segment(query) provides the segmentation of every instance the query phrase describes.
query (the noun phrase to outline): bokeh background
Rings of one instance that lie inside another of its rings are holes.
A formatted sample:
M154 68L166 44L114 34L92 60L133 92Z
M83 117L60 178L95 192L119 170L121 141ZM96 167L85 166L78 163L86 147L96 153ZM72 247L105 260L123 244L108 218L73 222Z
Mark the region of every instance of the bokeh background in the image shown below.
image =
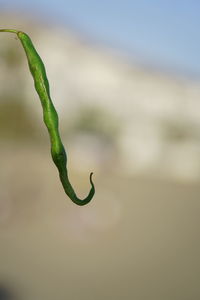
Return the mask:
M200 298L200 245L199 241L200 179L200 43L199 39L200 5L198 1L161 0L143 1L72 1L54 0L48 1L0 0L0 28L15 28L27 32L31 37L46 66L53 100L60 117L60 130L67 152L70 179L79 196L84 197L89 191L89 173L93 170L96 189L94 200L87 206L81 208L73 204L64 193L50 155L48 134L42 120L42 111L21 45L14 35L1 32L0 39L0 291L0 300L6 299L3 290L7 290L14 299L42 300L46 299L71 300L122 300L195 300Z

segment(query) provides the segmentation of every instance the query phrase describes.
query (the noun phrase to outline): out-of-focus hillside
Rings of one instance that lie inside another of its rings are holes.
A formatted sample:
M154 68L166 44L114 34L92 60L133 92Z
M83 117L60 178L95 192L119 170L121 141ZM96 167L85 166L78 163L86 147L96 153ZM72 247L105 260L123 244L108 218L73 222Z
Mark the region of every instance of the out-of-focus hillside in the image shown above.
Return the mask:
M117 164L120 170L131 174L138 173L144 173L184 179L198 179L200 175L200 82L175 77L128 62L107 50L93 45L77 35L63 29L41 26L13 18L12 25L28 32L45 63L50 83L52 97L61 117L61 127L64 135L73 135L71 145L79 148L77 159L81 160L81 165L87 165L88 161L86 152L89 151L94 168L101 167L103 162L106 166L109 160L113 162L113 166ZM18 119L16 126L18 135L31 135L31 129L35 128L35 134L39 134L41 123L41 110L27 66L26 59L20 44L15 39L14 35L0 34L0 74L1 135L5 135L9 130L9 122ZM6 116L11 119L7 124L3 122ZM1 24L5 24L6 17L1 20ZM36 117L37 124L33 125ZM11 111L7 116L7 110ZM20 123L26 122L26 126Z

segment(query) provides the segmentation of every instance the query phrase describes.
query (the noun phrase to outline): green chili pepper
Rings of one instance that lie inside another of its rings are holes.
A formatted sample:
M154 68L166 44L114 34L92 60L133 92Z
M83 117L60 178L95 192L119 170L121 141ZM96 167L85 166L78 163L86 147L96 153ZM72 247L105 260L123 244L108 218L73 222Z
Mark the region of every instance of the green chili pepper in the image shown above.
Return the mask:
M49 83L46 74L45 67L42 60L38 54L29 37L26 33L19 31L11 29L0 29L0 32L9 32L17 34L17 35L21 42L26 54L29 66L30 71L33 77L34 81L35 88L40 98L43 109L43 119L49 133L51 144L51 152L52 158L56 166L57 166L61 182L66 193L72 201L78 205L84 205L90 202L94 195L95 191L94 185L92 179L92 173L90 174L90 178L91 188L89 193L87 197L82 200L78 198L68 178L68 174L66 166L67 162L67 158L65 150L60 137L59 130L59 122L57 113L51 99L50 94Z

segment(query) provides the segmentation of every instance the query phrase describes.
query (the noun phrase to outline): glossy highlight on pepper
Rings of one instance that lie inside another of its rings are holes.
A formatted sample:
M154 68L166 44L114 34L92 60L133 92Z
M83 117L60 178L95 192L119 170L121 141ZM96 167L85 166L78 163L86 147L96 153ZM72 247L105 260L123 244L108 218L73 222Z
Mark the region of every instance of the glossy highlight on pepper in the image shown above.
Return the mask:
M69 198L76 204L81 206L86 204L90 202L93 197L95 193L95 188L92 179L92 172L90 175L90 180L91 188L89 193L87 197L83 200L78 198L70 182L69 181L67 169L67 157L64 146L63 146L59 132L59 122L58 115L51 99L50 95L50 91L49 84L46 73L45 67L42 60L36 50L29 36L24 32L12 29L0 29L0 32L6 32L15 33L18 37L25 51L30 71L33 77L34 81L35 88L39 96L42 105L43 111L43 119L49 133L51 145L51 155L54 162L58 170L60 179L64 189Z

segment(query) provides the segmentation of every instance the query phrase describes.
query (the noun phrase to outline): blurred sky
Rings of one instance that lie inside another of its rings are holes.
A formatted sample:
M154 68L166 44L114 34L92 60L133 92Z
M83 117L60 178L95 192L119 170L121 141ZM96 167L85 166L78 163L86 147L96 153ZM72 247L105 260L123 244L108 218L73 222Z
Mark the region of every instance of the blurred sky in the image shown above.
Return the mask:
M181 0L170 0L166 1L162 0L140 0L136 1L132 0L124 0L122 1L112 0L35 0L0 0L0 7L1 11L7 11L28 12L44 18L48 21L64 25L70 24L74 28L79 30L94 41L102 43L110 47L114 47L122 53L140 61L157 67L161 66L168 70L178 72L187 75L195 75L200 76L200 43L199 39L200 15L200 0L194 0L187 1Z

